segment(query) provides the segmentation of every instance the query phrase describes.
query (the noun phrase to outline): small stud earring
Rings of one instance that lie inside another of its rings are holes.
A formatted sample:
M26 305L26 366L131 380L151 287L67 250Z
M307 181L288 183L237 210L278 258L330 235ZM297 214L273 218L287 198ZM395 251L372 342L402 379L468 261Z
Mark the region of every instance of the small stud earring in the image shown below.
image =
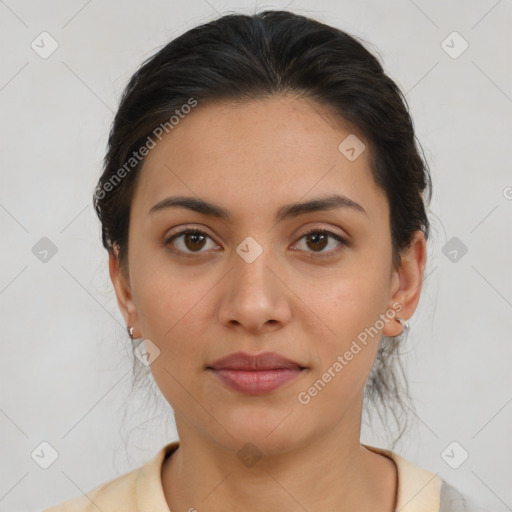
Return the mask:
M134 328L135 327L131 326L127 328L128 332L129 335L132 340L133 340L133 336Z
M397 321L401 324L402 324L403 328L402 332L399 335L395 336L395 338L404 334L406 334L410 327L408 321L400 318L396 318Z

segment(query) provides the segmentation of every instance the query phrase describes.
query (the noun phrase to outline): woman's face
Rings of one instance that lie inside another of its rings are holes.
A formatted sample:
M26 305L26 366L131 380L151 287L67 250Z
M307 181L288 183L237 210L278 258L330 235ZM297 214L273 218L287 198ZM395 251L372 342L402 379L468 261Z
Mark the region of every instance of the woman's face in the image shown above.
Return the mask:
M362 138L357 139L313 100L278 97L244 103L222 102L199 105L148 153L133 197L129 233L129 280L124 279L112 254L111 274L126 323L135 327L135 336L148 339L161 351L150 366L157 384L174 410L178 427L237 449L249 441L267 451L288 449L342 427L358 433L363 389L376 356L381 334L398 335L402 329L394 317L410 318L418 302L424 259L424 237L418 237L414 250L399 270L393 271L389 208L385 193L375 184L369 168L369 148L362 150ZM286 373L292 378L270 392L259 388L242 391L229 386L210 367L217 360L238 351L250 354L274 352L299 364L303 369ZM179 196L209 203L226 215L217 216L210 209L175 206L151 209L168 198ZM332 196L346 197L330 207L315 202ZM331 231L333 235L306 234L311 229ZM202 231L198 234L179 235L185 229ZM290 208L294 203L308 206Z

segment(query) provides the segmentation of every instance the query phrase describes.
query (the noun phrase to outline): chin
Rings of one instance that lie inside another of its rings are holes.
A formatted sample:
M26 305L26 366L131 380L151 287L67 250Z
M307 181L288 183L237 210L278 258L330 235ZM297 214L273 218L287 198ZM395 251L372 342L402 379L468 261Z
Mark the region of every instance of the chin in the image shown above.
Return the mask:
M255 446L267 455L275 454L291 450L305 441L307 436L297 428L297 424L290 420L295 414L289 414L291 410L285 410L277 414L270 414L267 412L266 417L258 416L254 414L248 415L238 414L227 419L218 417L218 421L222 424L229 434L223 435L221 440L218 441L236 451L249 443Z

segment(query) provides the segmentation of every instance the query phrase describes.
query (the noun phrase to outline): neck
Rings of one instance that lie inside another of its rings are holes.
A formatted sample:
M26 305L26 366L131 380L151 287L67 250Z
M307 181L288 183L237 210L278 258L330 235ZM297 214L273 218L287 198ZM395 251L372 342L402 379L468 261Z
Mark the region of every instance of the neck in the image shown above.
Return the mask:
M260 512L275 510L282 512L341 510L369 510L381 512L391 512L395 510L396 500L397 474L395 464L391 459L366 449L359 443L360 423L353 429L343 421L335 429L282 450L273 450L273 454L243 464L238 456L237 450L198 433L176 417L181 446L163 463L162 482L167 503L172 512L199 510L207 512L227 512L245 510Z

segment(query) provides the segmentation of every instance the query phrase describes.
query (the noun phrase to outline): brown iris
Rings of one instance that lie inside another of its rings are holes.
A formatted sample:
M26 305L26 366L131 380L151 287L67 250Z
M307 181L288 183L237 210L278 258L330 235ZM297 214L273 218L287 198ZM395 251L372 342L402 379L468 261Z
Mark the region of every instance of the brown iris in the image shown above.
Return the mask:
M320 250L324 249L327 244L328 240L329 237L325 234L321 233L315 233L307 235L308 245L309 247L313 249ZM309 245L309 241L313 241L313 246ZM321 247L318 246L321 245Z
M199 233L186 233L182 236L184 236L184 242L188 249L192 251L202 249L204 246L206 238L205 236Z

